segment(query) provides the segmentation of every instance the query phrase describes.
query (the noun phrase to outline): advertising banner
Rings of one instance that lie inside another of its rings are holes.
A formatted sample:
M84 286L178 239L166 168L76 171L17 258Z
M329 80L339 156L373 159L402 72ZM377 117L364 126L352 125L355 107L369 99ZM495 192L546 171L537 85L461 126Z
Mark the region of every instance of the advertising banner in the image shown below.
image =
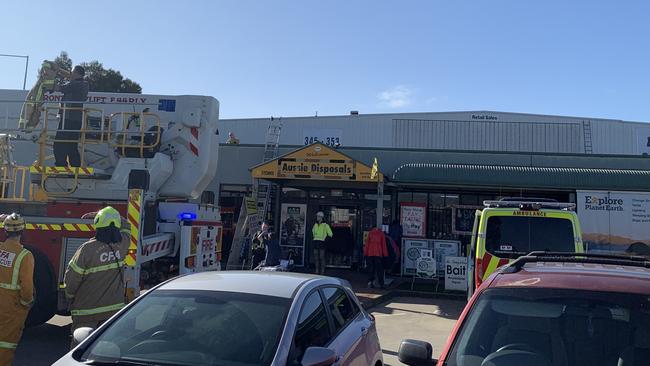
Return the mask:
M438 275L441 279L445 274L445 261L447 257L452 256L457 256L461 253L459 251L460 245L460 241L442 240L434 240L433 243L436 266L438 271Z
M281 224L280 241L283 259L288 259L289 254L293 256L294 264L301 267L304 263L305 232L307 205L303 204L281 204Z
M400 210L400 218L404 237L426 237L426 204L422 203L401 203Z
M417 262L420 257L422 257L422 250L433 250L432 243L431 241L424 239L402 239L402 275L415 275L417 271Z
M650 193L642 192L583 191L577 191L577 207L582 233L583 241L588 251L593 252L624 252L639 255L650 256Z
M447 256L445 260L444 276L445 280L445 290L467 291L468 286L467 279L467 268L468 262L467 257Z

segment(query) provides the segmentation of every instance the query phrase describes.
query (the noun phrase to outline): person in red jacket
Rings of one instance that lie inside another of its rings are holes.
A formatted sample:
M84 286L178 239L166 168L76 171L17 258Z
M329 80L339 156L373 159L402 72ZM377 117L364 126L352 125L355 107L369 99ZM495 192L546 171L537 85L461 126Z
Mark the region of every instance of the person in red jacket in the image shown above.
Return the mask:
M368 286L372 288L375 277L376 277L382 289L384 289L384 276L383 261L388 255L384 233L379 228L374 228L369 232L366 244L364 247L364 255L367 259L368 266L370 270L370 277Z

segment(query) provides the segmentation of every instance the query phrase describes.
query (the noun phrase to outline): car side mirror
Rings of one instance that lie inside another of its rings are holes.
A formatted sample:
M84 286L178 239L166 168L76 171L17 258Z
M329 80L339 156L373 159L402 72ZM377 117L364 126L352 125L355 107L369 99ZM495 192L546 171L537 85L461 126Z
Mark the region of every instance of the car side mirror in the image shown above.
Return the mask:
M416 366L430 366L436 364L438 360L432 359L433 347L428 343L423 341L408 339L406 339L401 342L398 352L398 357L399 361L407 365Z
M79 344L90 336L94 330L94 328L88 327L83 327L76 329L73 333L73 338L76 344Z
M305 352L302 358L301 365L304 366L331 366L337 361L337 357L335 352L327 348L319 347L309 347Z

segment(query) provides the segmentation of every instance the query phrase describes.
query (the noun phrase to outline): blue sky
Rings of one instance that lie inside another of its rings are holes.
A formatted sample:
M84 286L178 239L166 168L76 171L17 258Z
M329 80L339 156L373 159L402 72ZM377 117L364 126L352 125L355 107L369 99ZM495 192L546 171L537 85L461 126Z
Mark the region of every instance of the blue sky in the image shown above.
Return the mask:
M75 62L97 60L140 83L147 94L210 94L221 101L221 118L347 114L351 109L366 113L464 110L490 110L613 118L650 122L650 2L646 1L388 1L298 1L136 1L25 1L11 0L0 3L0 53L29 54L28 88L34 81L39 62L44 59L52 59L65 49ZM23 65L21 60L0 58L0 88L22 88Z

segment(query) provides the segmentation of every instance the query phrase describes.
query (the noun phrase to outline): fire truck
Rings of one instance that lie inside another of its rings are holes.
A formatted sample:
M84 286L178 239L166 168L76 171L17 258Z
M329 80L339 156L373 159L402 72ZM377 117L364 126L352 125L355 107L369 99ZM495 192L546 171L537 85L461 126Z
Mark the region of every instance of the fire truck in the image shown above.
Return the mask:
M27 321L28 325L41 324L56 314L67 314L67 305L63 291L63 278L67 265L78 247L94 235L92 220L95 212L109 204L122 213L123 229L129 232L130 242L129 252L121 255L125 263L127 290L130 296L137 296L140 290L178 274L220 269L222 229L218 207L214 206L214 193L205 190L216 174L218 153L218 122L219 102L213 97L184 95L178 96L102 93L89 93L88 99L76 107L60 104L61 94L44 94L38 103L25 104L25 93L21 91L0 91L0 213L19 212L25 217L27 224L23 242L35 257L35 302ZM55 166L53 155L54 144L74 143L80 152L81 166ZM82 116L82 129L66 130L66 115L72 113ZM61 131L73 134L56 134Z

